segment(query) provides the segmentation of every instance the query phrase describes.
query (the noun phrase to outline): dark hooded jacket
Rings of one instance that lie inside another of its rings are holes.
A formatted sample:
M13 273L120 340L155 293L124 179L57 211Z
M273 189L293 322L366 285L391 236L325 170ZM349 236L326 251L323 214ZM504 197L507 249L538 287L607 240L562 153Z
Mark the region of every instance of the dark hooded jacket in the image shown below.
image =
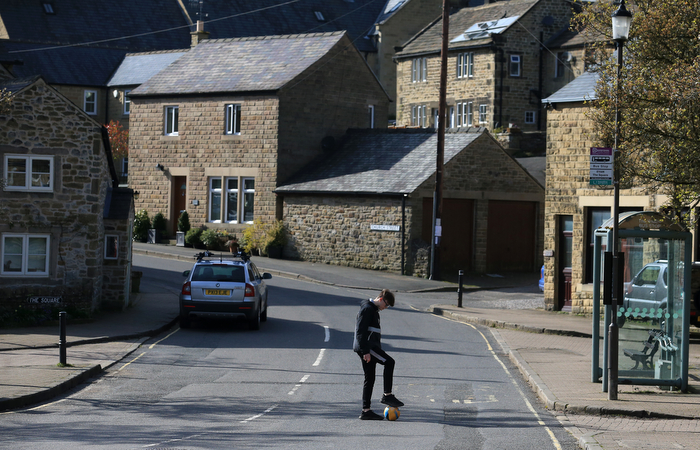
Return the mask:
M353 350L361 356L369 353L373 349L381 349L381 333L379 313L379 308L369 299L365 299L361 304L356 321L355 335L353 345Z

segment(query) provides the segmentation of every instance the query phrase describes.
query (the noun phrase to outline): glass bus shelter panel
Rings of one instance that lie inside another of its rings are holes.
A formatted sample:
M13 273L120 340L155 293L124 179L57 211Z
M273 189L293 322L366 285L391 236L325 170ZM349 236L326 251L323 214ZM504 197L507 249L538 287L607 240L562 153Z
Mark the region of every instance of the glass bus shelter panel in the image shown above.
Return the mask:
M621 240L621 251L625 253L624 298L618 308L616 320L619 327L619 369L621 377L638 378L650 378L662 380L676 380L681 374L681 356L684 316L684 297L683 293L684 277L685 241L654 238L626 238Z

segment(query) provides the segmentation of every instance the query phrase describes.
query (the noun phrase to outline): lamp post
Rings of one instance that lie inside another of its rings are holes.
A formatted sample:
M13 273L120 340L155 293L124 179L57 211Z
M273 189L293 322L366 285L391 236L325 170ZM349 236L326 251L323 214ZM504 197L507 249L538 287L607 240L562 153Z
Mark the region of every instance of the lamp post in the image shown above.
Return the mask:
M618 362L619 330L617 324L617 313L619 288L621 284L619 265L625 263L619 259L618 246L619 224L619 200L620 192L619 180L620 176L618 150L621 118L619 104L621 77L621 72L623 61L623 47L629 36L629 32L632 19L632 14L625 8L625 0L620 0L618 8L612 15L612 29L613 39L616 43L617 59L616 99L614 149L614 175L613 185L614 193L613 216L612 249L613 262L612 279L612 295L611 320L608 338L609 347L608 354L608 400L617 400L618 382Z

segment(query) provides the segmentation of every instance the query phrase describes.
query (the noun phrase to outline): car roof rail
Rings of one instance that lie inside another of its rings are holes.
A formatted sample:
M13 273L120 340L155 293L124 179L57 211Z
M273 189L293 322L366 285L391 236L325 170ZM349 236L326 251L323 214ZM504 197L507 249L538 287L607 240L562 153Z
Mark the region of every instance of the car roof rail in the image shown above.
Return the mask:
M224 259L229 260L241 260L244 262L250 261L250 255L243 251L236 253L231 253L227 254L221 253L218 256L209 251L203 251L205 252L200 252L194 255L198 263L206 258L212 258L209 260L216 260L223 261Z

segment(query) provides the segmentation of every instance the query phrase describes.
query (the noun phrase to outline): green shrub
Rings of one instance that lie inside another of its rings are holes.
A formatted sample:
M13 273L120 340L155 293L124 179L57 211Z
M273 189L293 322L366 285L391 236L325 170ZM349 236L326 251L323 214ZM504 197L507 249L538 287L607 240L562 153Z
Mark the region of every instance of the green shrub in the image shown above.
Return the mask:
M177 227L179 231L187 233L190 229L191 228L189 218L188 212L187 211L183 211L178 219Z
M187 232L185 236L185 242L193 246L194 247L199 247L202 243L201 237L203 232L202 228L195 228L197 229L192 229Z
M268 247L283 247L287 243L286 230L284 224L282 220L277 220L271 224L267 225L265 230L266 234L266 239L263 245L263 249L264 253L268 253Z
M146 242L148 235L148 231L151 227L151 223L147 211L144 209L136 213L134 220L133 233L133 240L142 242Z
M201 241L207 249L215 250L219 248L221 243L221 239L217 231L211 229L207 229L202 232L201 237Z
M158 231L162 234L165 234L167 228L166 221L162 213L159 212L155 214L155 215L152 222L152 228Z

